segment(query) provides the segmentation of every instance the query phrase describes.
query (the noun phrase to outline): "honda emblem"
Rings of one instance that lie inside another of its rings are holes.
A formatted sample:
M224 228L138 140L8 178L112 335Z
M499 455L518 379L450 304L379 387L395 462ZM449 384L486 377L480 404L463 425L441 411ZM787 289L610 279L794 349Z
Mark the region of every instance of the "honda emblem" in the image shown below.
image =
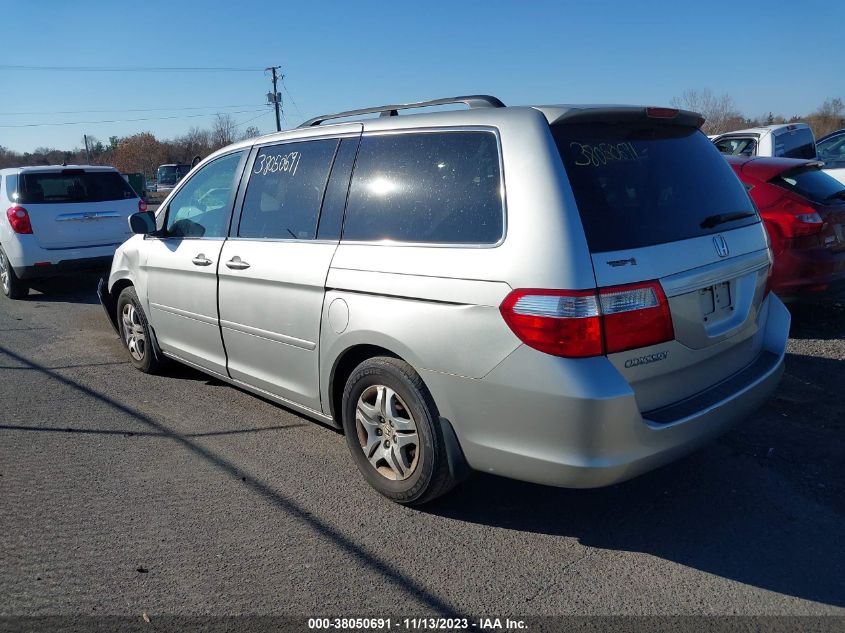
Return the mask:
M725 239L721 234L714 236L713 241L717 254L721 257L727 257L729 254L729 248Z

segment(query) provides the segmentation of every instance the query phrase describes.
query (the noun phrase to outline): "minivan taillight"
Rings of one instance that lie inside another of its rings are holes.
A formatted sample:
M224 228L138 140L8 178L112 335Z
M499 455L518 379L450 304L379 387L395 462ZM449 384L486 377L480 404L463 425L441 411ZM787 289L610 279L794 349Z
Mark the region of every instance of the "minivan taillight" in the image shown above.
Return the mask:
M147 204L143 199L139 199L138 204L138 212L142 213L147 211Z
M659 282L649 282L579 291L536 289L516 289L507 296L499 308L503 318L518 338L531 347L553 355L565 357L587 357L620 352L672 340L674 333L668 302Z
M7 209L7 217L13 231L18 234L32 234L33 232L32 227L28 213L24 207L18 206L14 206Z

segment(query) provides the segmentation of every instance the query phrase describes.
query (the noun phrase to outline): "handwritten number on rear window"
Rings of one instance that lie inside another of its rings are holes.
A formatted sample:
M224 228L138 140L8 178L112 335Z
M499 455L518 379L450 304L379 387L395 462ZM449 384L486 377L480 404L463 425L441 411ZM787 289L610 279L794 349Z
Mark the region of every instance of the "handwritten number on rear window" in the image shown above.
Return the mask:
M575 142L571 142L570 147L581 154L573 164L577 166L592 166L596 167L614 162L637 161L640 157L634 147L630 142L612 144L606 143L601 143L597 145L584 144Z

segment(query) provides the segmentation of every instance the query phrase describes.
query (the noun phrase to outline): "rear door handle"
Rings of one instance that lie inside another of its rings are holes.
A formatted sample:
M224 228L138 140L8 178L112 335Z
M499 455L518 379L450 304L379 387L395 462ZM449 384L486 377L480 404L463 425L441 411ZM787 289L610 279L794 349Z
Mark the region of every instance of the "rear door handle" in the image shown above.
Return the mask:
M230 269L241 270L249 268L250 264L246 262L241 260L240 256L234 256L231 260L227 261L225 265Z
M204 254L201 253L192 259L192 264L199 266L207 266L213 263L210 259L206 258Z

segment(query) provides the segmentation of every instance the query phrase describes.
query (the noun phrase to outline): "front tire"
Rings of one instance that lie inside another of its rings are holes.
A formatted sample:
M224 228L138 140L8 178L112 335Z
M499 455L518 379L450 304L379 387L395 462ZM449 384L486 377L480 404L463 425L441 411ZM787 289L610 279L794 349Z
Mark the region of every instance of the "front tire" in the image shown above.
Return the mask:
M0 248L0 285L4 294L9 298L14 300L24 298L29 294L29 287L18 278L13 269L4 251Z
M130 286L121 291L117 303L117 320L120 337L129 355L130 361L135 368L145 373L152 374L158 373L165 364L164 358L153 337L145 314L142 308L134 287Z
M362 362L352 373L346 383L342 403L342 421L347 442L354 461L369 484L384 496L400 504L421 505L449 491L457 483L450 472L445 444L435 403L423 381L410 365L396 358L376 357Z

